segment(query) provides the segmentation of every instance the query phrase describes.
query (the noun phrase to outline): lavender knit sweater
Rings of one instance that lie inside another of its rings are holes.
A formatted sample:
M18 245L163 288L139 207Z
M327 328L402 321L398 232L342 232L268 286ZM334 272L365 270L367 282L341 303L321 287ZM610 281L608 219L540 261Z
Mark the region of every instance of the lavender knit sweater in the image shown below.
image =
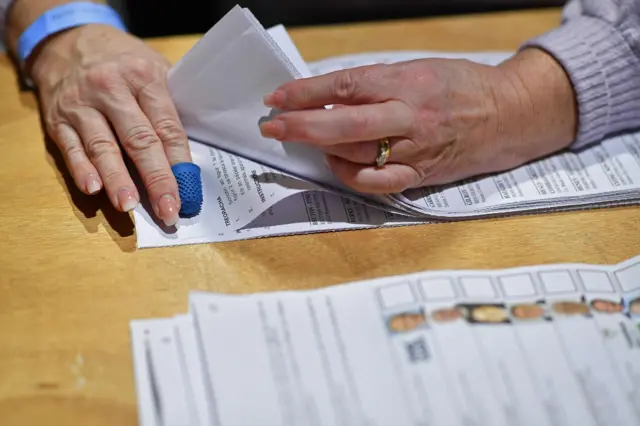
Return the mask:
M562 25L556 29L525 43L523 47L535 46L546 50L560 62L567 72L577 95L579 118L579 127L578 134L573 146L577 148L596 142L611 134L640 127L640 0L572 0L564 8Z
M598 141L611 134L640 127L640 0L570 0L564 8L562 24L558 28L525 43L523 47L538 47L550 53L566 70L577 94L579 117L579 131L573 146L577 148ZM4 18L8 7L13 0L0 0L0 33L4 32Z

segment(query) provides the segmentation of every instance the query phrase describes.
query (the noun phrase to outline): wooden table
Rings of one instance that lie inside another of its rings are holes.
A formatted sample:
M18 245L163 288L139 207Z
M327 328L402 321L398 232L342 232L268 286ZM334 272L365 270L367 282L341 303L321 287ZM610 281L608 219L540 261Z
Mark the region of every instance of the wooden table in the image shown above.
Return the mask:
M4 425L135 425L137 416L128 327L131 318L171 315L185 310L188 290L203 289L234 293L281 289L307 289L346 281L439 268L497 268L536 263L575 262L612 263L640 254L640 208L622 208L392 229L360 231L161 249L136 250L134 229L130 216L113 211L104 196L85 197L74 188L56 150L44 143L36 103L31 93L19 93L7 58L0 56L0 281L0 423ZM366 50L409 49L473 50L494 49L516 49L521 41L554 27L559 21L559 10L301 29L290 31L306 60ZM192 46L198 37L177 37L148 41L174 62ZM379 262L381 252L388 254L387 262Z

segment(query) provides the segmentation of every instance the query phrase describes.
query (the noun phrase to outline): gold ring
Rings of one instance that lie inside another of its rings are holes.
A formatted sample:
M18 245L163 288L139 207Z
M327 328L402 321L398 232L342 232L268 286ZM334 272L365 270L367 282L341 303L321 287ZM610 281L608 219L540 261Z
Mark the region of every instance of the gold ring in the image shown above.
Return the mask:
M378 157L377 155L376 161L377 167L381 167L387 162L390 152L390 144L388 138L384 138L379 141Z

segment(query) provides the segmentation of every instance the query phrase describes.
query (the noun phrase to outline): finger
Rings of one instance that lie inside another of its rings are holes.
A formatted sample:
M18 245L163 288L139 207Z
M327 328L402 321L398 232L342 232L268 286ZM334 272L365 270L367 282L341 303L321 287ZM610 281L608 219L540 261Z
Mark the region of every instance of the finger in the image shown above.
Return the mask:
M362 166L342 159L337 157L327 156L327 163L334 174L346 185L359 192L383 194L401 192L409 188L417 186L420 182L420 177L415 169L410 166L402 164L388 164L381 168L377 168L372 166Z
M49 132L62 154L66 165L77 187L84 193L88 195L94 194L100 191L102 187L102 182L96 169L87 156L86 152L81 139L77 132L68 123L59 123Z
M180 208L177 182L171 170L163 145L148 119L140 108L132 94L130 98L120 99L118 103L114 101L106 104L105 112L116 132L123 147L135 165L146 189L152 206L157 217L164 221L167 226L174 226L178 221Z
M329 146L324 148L325 153L358 164L371 165L375 164L377 158L380 153L380 140L369 141L350 143L346 143ZM400 138L401 139L393 138L390 141L390 150L387 162L392 163L410 163L420 156L424 154L425 150L421 150L412 139Z
M394 93L397 93L398 68L391 65L378 64L338 71L314 77L293 80L282 85L272 93L268 94L264 97L265 105L282 109L318 108L330 104L340 104L349 105L365 103L374 103L383 102L394 98Z
M344 108L350 106L350 105L337 104L333 104L331 105L326 105L325 108L330 109L337 109ZM309 108L312 109L318 109L316 108Z
M77 131L81 139L88 157L96 168L103 182L108 196L115 208L124 212L130 211L136 207L139 202L139 194L130 176L122 158L122 154L115 137L103 115L95 109L85 108L69 115L70 123Z
M407 105L399 101L389 101L383 103L343 107L336 109L319 109L303 111L290 111L279 114L269 121L262 123L260 127L263 136L283 141L293 141L309 143L324 146L378 139L383 137L402 136L410 133L413 123L413 113Z
M147 84L138 94L137 98L141 109L148 119L159 138L162 143L165 153L170 165L186 162L192 162L192 158L187 136L180 122L179 117L165 84L160 83Z
M331 156L340 158L353 163L365 165L370 165L374 164L378 155L379 145L378 141L362 141L364 142L346 143L329 146L324 148L325 153Z

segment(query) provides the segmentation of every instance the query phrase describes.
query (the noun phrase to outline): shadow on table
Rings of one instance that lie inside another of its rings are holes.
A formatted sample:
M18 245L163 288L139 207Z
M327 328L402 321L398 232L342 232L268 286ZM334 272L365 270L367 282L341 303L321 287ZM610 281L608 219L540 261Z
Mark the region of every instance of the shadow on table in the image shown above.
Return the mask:
M49 163L58 169L60 183L66 186L66 191L70 200L74 207L74 213L89 233L96 233L101 222L114 241L122 251L130 252L135 250L135 241L125 238L134 235L134 224L129 214L118 211L113 207L104 190L97 194L92 196L82 193L77 187L67 168L62 155L55 143L49 137L45 137L45 144L49 157ZM97 211L101 211L106 223L98 216Z

